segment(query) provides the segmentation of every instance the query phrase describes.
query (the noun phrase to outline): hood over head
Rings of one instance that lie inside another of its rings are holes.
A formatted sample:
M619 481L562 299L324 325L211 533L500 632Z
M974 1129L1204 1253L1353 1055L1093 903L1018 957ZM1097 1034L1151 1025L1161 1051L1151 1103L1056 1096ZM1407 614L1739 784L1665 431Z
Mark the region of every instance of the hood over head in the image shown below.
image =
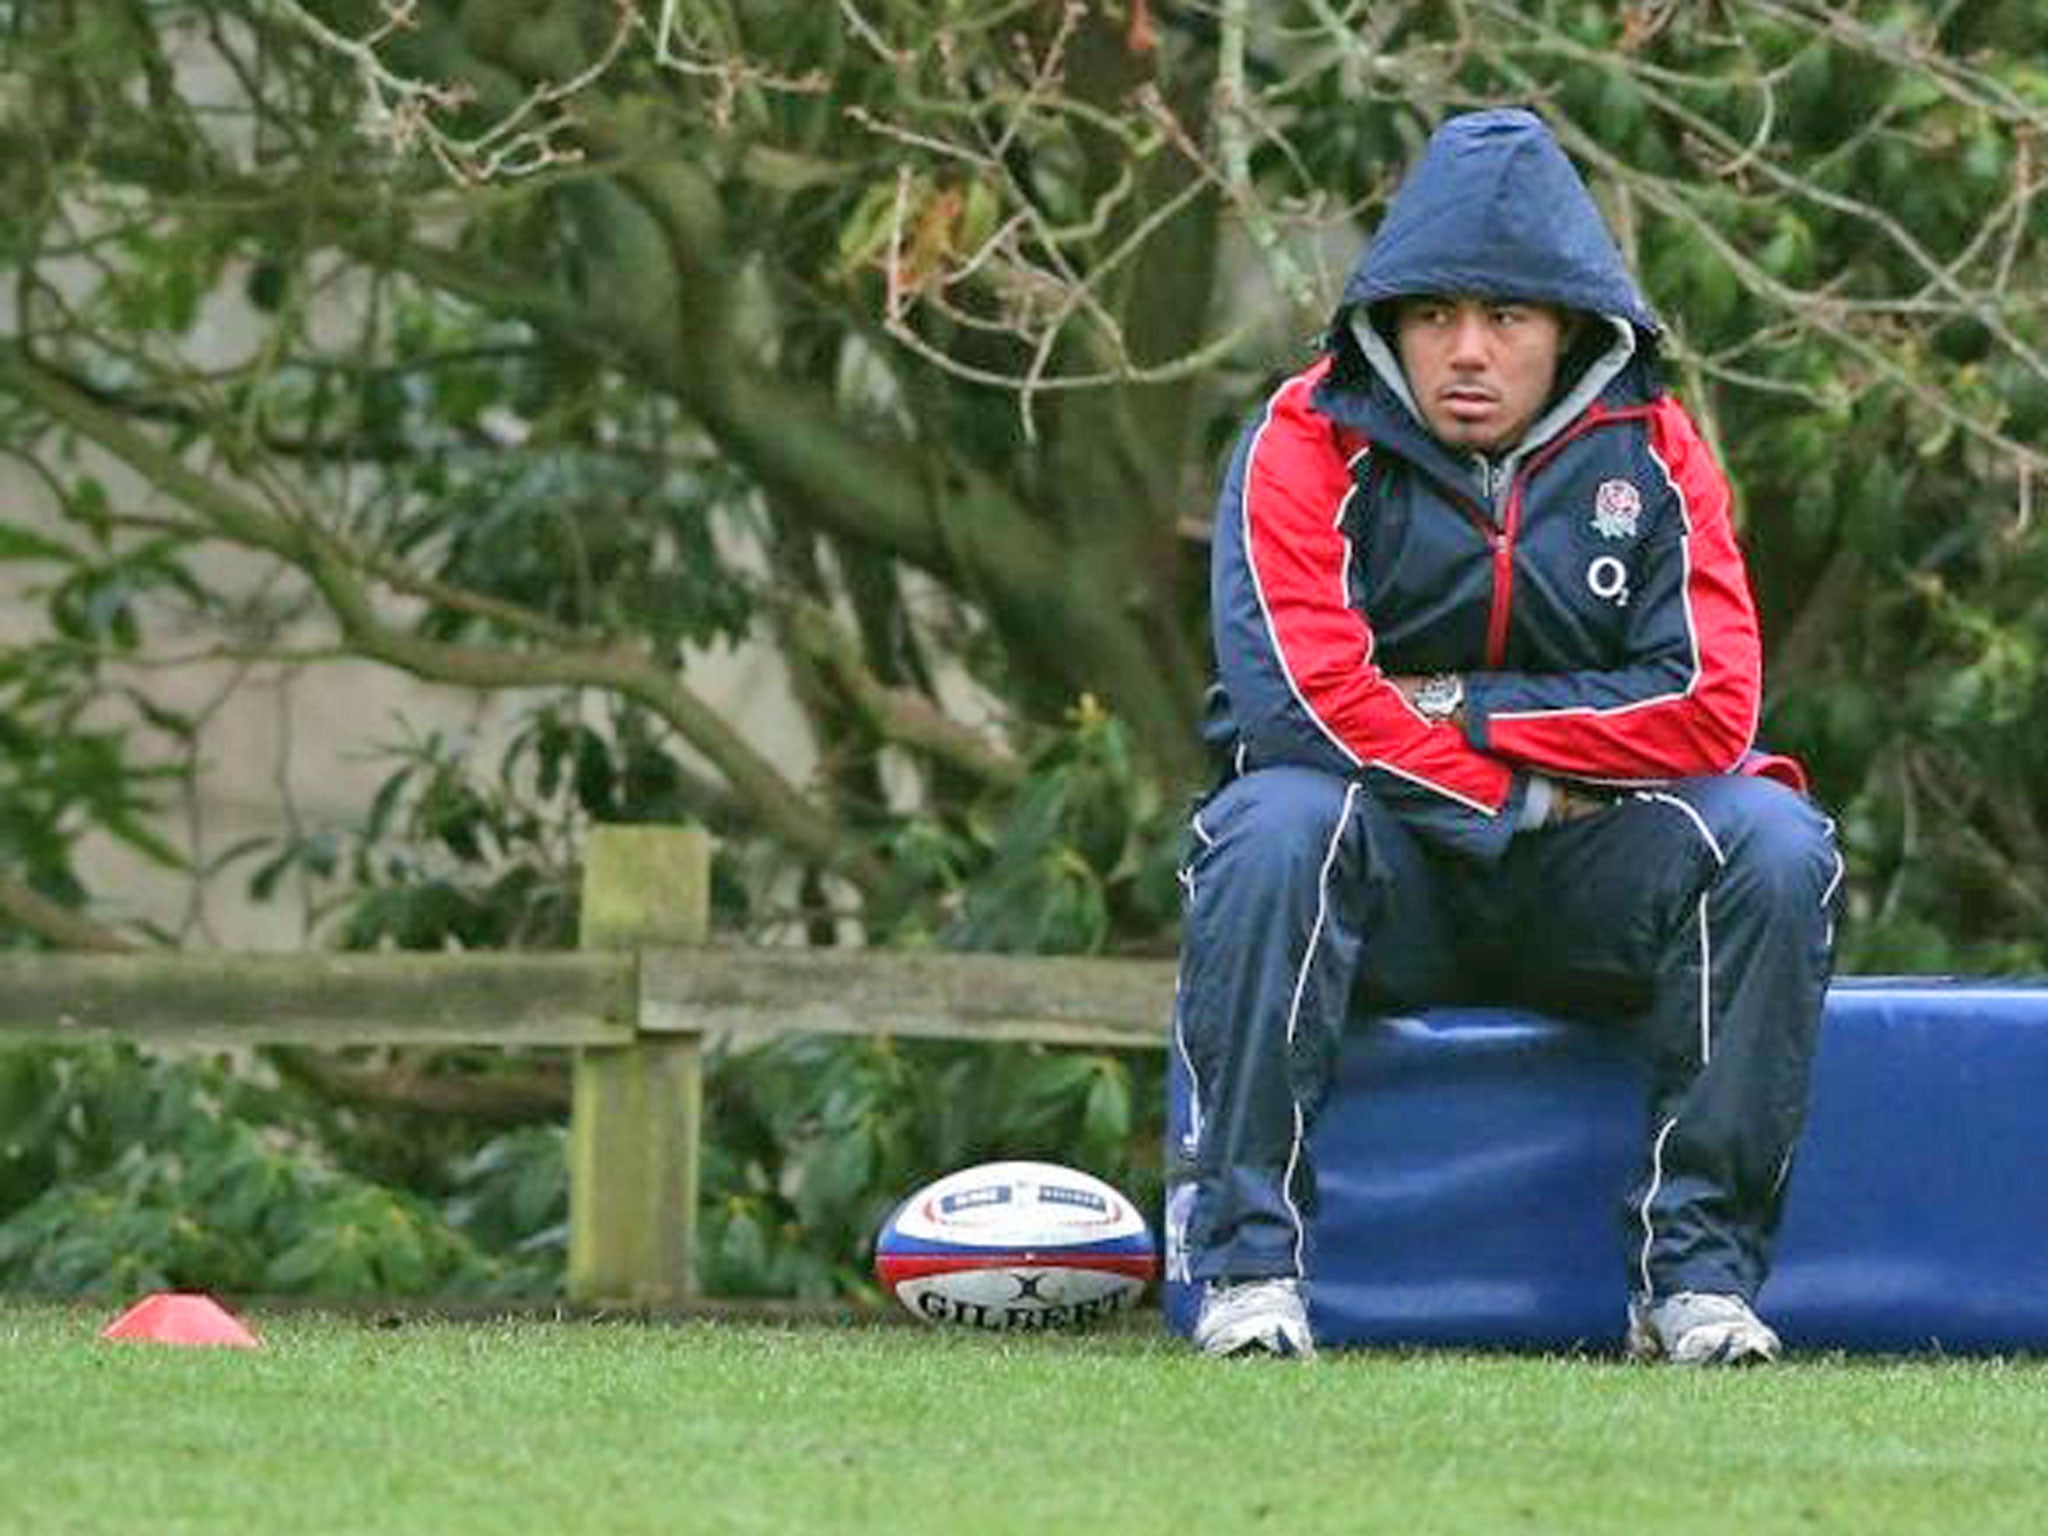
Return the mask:
M1344 292L1339 319L1356 308L1419 294L1463 294L1541 302L1628 321L1646 344L1658 334L1659 324L1635 284L1583 180L1540 118L1523 108L1469 112L1443 122L1402 184Z
M1531 111L1512 107L1468 113L1445 121L1407 176L1347 285L1327 339L1336 367L1316 393L1318 408L1372 432L1376 424L1347 395L1375 379L1414 423L1421 421L1392 342L1392 300L1419 295L1465 295L1545 303L1594 317L1562 360L1553 398L1508 455L1510 461L1540 446L1618 378L1652 380L1659 323L1637 288L1587 188L1545 124Z

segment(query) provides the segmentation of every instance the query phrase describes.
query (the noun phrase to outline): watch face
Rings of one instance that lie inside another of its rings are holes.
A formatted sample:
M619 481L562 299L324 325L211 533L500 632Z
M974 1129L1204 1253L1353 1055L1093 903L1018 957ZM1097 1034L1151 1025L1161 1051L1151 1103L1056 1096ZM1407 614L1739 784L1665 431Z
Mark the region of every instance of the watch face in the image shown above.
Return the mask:
M1424 714L1436 719L1447 717L1456 711L1462 701L1463 693L1462 680L1454 676L1436 676L1427 680L1418 691L1416 698L1417 706Z

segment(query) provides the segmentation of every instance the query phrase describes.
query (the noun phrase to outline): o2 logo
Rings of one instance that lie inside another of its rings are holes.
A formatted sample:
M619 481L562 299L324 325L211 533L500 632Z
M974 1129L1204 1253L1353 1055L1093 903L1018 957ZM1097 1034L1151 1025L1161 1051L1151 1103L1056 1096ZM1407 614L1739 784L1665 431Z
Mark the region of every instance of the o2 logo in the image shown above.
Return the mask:
M1614 555L1600 555L1588 563L1585 575L1586 585L1595 597L1618 607L1627 607L1630 595L1628 570L1623 561Z

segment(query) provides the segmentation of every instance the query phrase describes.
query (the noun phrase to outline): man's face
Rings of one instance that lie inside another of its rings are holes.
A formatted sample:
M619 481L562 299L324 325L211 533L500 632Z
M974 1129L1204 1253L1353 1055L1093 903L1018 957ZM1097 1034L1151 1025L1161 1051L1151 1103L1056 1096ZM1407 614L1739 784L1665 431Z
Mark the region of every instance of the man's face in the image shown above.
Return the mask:
M1397 311L1398 352L1408 383L1429 429L1453 449L1491 453L1510 447L1522 436L1551 393L1565 339L1565 323L1557 310L1542 304L1454 295L1417 297L1401 301Z

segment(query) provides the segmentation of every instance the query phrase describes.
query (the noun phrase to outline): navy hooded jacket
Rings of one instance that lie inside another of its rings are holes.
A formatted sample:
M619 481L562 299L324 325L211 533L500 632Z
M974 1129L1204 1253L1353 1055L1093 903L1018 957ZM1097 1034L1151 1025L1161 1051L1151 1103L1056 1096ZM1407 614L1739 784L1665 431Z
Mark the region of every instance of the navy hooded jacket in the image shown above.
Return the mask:
M1479 859L1498 857L1515 831L1532 772L1613 786L1731 771L1749 761L1761 699L1761 647L1745 570L1729 519L1729 487L1688 416L1654 379L1657 321L1634 286L1585 186L1542 121L1525 110L1487 110L1446 121L1406 179L1344 293L1324 359L1278 387L1241 438L1220 497L1212 566L1212 614L1221 704L1212 726L1239 771L1289 762L1362 777L1425 838ZM1560 371L1558 391L1516 446L1496 461L1446 448L1424 426L1383 325L1388 301L1420 294L1464 294L1556 304L1592 317ZM1386 678L1441 671L1465 677L1465 725L1430 722Z

